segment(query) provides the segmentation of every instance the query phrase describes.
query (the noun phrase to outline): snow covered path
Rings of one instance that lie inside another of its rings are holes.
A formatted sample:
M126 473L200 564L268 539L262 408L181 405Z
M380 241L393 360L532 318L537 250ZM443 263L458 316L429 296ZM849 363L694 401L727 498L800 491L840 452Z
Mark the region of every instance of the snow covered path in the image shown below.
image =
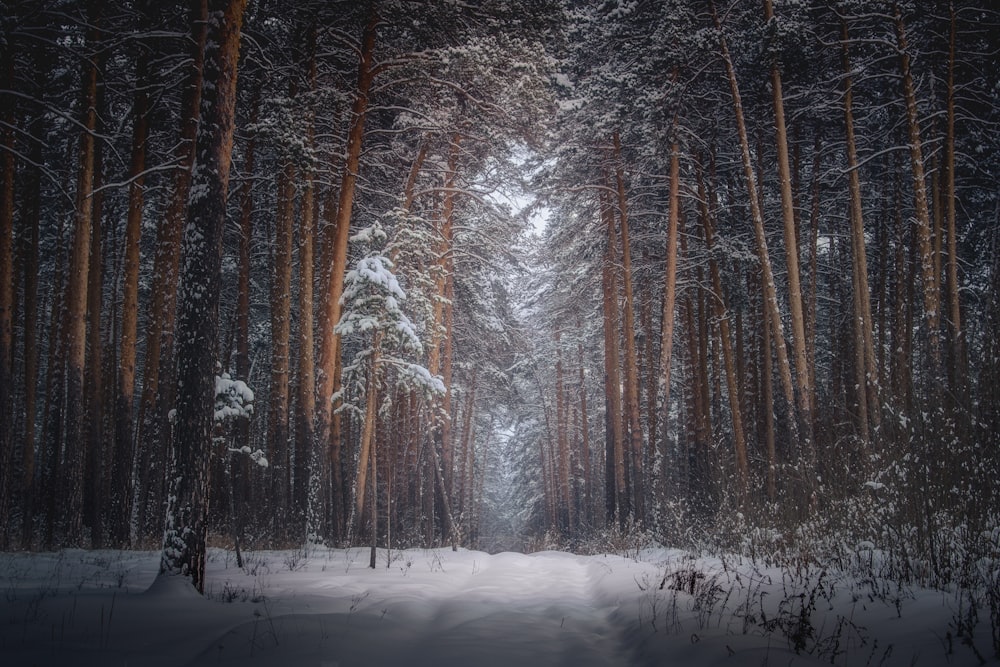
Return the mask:
M426 552L423 563L414 563L412 551L388 568L359 571L353 567L347 575L354 585L368 583L372 586L353 594L349 610L319 611L324 607L337 607L335 600L314 598L307 593L286 604L275 608L274 629L256 619L229 632L192 664L271 665L278 654L302 665L475 665L483 667L517 665L587 666L632 664L620 633L612 626L609 617L616 607L602 604L594 595L596 580L606 573L579 557L553 552L529 555L507 553L490 556L480 553ZM296 638L318 634L321 642L301 642ZM430 572L411 572L426 567Z
M378 667L397 664L405 667L692 666L734 667L772 665L803 667L814 665L959 666L980 664L975 653L955 633L955 594L899 587L888 581L855 578L822 570L792 571L762 567L737 558L697 558L680 551L658 548L632 554L584 556L553 552L522 554L440 549L379 552L377 569L368 569L368 549L248 552L244 568L237 568L233 552L213 548L209 554L206 597L201 597L182 578L155 581L158 553L66 550L55 554L0 554L0 666L183 666ZM976 648L990 658L989 624L981 622L974 631Z

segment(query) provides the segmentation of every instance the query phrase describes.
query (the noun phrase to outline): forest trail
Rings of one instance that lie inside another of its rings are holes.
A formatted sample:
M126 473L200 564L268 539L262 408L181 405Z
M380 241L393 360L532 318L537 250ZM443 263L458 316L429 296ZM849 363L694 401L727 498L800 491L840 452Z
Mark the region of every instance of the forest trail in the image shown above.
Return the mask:
M912 587L894 602L895 589L883 580L887 598L872 597L872 582L841 575L766 568L737 559L697 558L679 550L651 548L625 555L576 555L556 552L488 554L480 551L440 549L379 550L376 569L367 568L369 549L306 549L245 552L245 568L236 567L232 551L210 549L206 596L199 595L183 577L155 580L159 552L69 550L52 553L0 553L0 664L63 667L119 666L168 667L226 665L245 667L619 667L758 667L762 664L813 667L831 664L879 664L890 667L976 666L977 654L956 643L951 651L941 640L953 625L951 594ZM794 606L822 581L831 581L812 612L804 649L797 653L788 632L798 627ZM669 572L700 572L706 585L696 596L659 586ZM977 647L988 647L990 627L981 623L974 636ZM761 625L765 610L771 629Z
M607 571L571 554L548 552L533 554L465 554L457 561L447 551L429 552L428 565L431 573L408 574L410 560L403 563L386 578L379 572L351 570L355 586L370 574L381 581L353 592L348 612L286 613L275 607L266 621L259 618L226 632L191 665L227 664L268 665L293 659L295 664L343 667L356 664L383 665L572 666L632 664L621 633L610 619L618 606L594 595ZM324 602L307 592L295 603L296 608L330 606L331 597ZM326 589L334 599L353 588Z

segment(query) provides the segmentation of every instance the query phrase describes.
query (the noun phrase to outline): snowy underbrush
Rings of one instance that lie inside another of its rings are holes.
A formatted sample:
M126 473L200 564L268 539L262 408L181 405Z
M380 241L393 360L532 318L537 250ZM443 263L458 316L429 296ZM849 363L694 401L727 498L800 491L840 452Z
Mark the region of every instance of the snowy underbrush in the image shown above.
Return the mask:
M902 617L902 608L928 592L935 592L948 609L949 623L940 631L940 642L949 655L961 649L970 651L982 663L989 657L1000 658L1000 519L988 512L977 529L942 510L914 523L895 501L880 496L874 492L842 500L792 526L767 520L778 512L760 512L766 518L751 517L736 511L720 513L710 525L688 530L681 544L693 554L719 559L723 575L682 569L666 574L666 584L711 598L719 576L727 577L727 597L744 596L739 615L746 623L785 636L797 652L807 650L834 661L847 637L860 641L864 632L846 615L837 615L834 623L821 629L811 622L818 605L832 602L835 593L850 600L883 605ZM765 604L753 604L754 586L761 571L771 572L766 579L772 583L779 572L782 585L779 603L767 614Z
M680 503L659 507L658 531L639 531L632 526L604 528L570 541L551 531L531 545L535 549L565 549L581 554L609 553L637 560L654 561L665 543L676 549L657 579L636 581L649 600L646 606L647 621L657 632L700 633L710 626L732 634L768 636L796 654L836 664L897 664L890 656L905 647L886 643L882 623L888 617L907 624L915 615L925 614L932 627L933 651L949 660L963 654L980 664L1000 658L1000 518L992 511L981 512L977 528L944 510L926 516L912 511L910 505L875 484L864 493L828 504L806 521L783 521L777 507L767 507L756 512L722 511L710 519L698 516Z

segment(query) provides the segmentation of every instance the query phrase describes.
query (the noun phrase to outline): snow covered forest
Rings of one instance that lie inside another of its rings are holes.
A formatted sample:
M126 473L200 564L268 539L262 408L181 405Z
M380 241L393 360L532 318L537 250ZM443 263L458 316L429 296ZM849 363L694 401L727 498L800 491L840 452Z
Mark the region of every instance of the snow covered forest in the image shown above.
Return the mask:
M1000 13L990 0L188 0L3 0L0 17L0 551L50 551L68 548L162 550L160 572L184 575L205 593L206 549L254 550L371 546L372 568L378 549L462 547L491 553L551 549L598 554L659 545L809 567L869 568L897 583L966 591L954 635L970 641L980 617L987 630L976 651L1000 657L1000 87Z

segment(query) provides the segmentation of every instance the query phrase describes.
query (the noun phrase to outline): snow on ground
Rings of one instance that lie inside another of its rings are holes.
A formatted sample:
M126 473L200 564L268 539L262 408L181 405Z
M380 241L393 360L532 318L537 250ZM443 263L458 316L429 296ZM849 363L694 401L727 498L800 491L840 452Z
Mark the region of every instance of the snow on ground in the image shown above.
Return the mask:
M652 665L978 665L976 654L955 636L956 596L934 591L901 589L887 582L863 581L813 570L794 572L759 567L737 559L695 558L677 550L649 549L629 555L580 556L557 552L489 554L475 551L438 549L379 552L378 569L368 569L368 549L250 552L243 569L237 568L233 552L213 548L209 555L206 598L201 597L182 579L154 581L159 553L73 550L41 554L0 554L0 665L209 665L335 667L393 665L419 666ZM990 657L988 620L980 625L975 644L982 654Z

